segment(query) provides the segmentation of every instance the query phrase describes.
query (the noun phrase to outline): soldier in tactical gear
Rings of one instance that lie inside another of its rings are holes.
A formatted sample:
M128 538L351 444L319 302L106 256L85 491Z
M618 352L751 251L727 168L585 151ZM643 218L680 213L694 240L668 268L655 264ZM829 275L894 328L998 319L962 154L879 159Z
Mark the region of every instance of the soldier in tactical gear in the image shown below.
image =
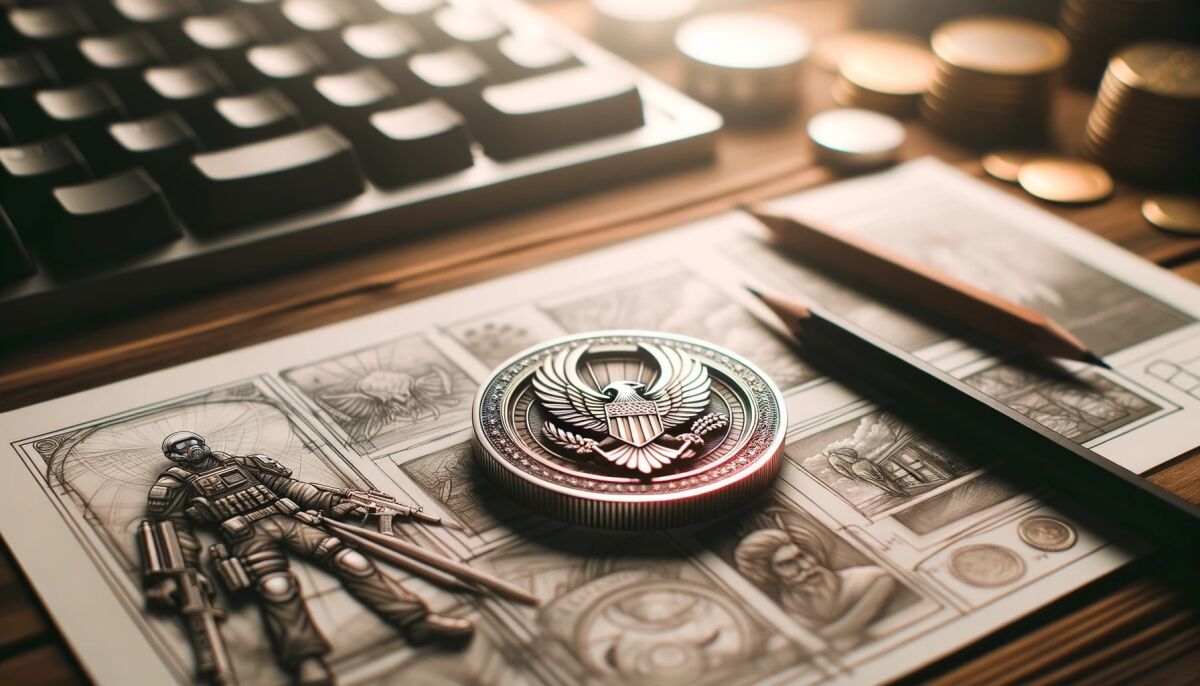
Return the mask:
M253 588L258 595L265 624L279 661L292 672L295 683L309 686L332 683L333 679L322 657L331 649L314 625L300 594L298 580L290 571L284 549L320 564L336 576L353 596L416 643L436 638L466 639L474 628L469 621L432 614L421 600L376 568L373 562L330 533L307 522L305 510L315 510L340 518L363 516L360 506L291 477L291 471L266 455L235 456L211 450L200 435L185 431L169 434L161 445L164 455L176 464L161 474L149 493L147 511L151 520L169 520L174 524L186 564L198 569L199 544L191 528L193 524L218 528L225 543L212 546L211 554L220 577L231 592ZM145 593L150 603L171 606L174 592L169 579L152 583Z

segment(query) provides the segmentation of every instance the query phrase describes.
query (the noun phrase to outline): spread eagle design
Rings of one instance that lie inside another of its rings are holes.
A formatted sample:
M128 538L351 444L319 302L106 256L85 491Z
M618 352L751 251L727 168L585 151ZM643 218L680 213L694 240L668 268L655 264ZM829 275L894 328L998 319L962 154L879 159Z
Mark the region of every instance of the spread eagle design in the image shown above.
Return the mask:
M625 380L615 381L598 390L580 378L579 363L589 346L568 348L546 359L533 376L533 387L538 400L549 413L575 431L561 428L549 421L544 422L543 432L550 441L579 455L598 455L614 465L649 474L677 460L694 457L706 434L725 428L728 424L727 417L716 413L701 414L709 405L711 380L706 366L684 351L643 342L640 346L654 361L659 371L649 387L639 381ZM691 421L690 431L676 435L667 431ZM589 433L602 435L603 439L590 438Z

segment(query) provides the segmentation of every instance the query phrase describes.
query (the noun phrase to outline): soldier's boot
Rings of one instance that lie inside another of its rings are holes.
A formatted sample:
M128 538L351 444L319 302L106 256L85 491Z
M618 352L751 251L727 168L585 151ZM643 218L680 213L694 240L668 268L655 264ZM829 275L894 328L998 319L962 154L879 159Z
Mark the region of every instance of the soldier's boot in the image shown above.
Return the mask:
M468 620L429 613L404 627L405 635L410 642L416 644L424 643L435 639L450 642L460 642L468 640L472 636L474 629L473 623Z
M296 664L293 673L293 683L297 686L334 686L335 682L334 676L320 656L311 656L303 659Z

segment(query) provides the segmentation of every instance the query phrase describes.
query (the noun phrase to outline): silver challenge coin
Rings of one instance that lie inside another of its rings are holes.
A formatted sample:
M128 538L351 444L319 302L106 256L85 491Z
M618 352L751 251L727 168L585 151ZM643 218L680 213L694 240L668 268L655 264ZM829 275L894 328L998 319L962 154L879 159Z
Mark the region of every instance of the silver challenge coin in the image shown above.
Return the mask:
M518 502L557 519L587 526L628 529L665 528L692 524L727 513L766 490L779 472L787 414L781 393L765 374L740 356L703 341L665 333L634 331L603 331L562 338L531 348L499 367L477 393L473 409L475 453L483 472L500 490Z

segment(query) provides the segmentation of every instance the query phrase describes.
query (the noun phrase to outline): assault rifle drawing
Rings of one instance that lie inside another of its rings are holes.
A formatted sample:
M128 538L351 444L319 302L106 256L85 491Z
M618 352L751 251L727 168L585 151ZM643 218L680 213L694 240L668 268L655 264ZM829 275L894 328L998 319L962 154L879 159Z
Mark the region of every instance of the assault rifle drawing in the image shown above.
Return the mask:
M436 525L458 530L464 530L461 525L424 512L421 507L402 504L389 494L373 489L365 491L346 488L339 488L315 483L311 485L321 491L330 493L344 500L355 503L366 513L363 522L372 517L377 518L377 525L379 532L390 535L393 533L393 520L397 517L409 518Z

